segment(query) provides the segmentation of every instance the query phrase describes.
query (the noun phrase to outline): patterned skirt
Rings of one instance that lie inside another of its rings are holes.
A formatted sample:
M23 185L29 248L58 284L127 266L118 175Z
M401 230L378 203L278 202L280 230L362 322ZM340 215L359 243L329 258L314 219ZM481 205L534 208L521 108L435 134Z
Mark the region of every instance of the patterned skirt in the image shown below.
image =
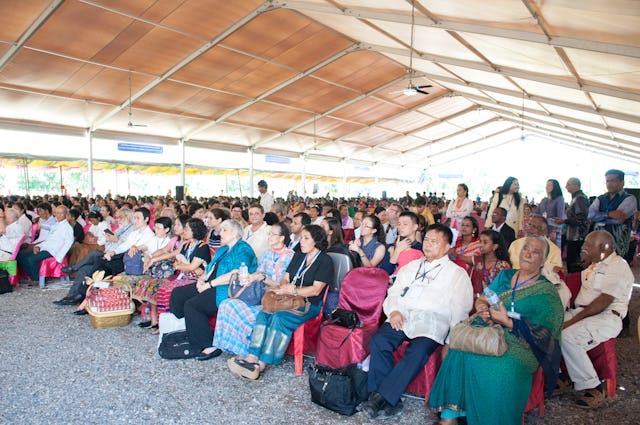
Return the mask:
M155 302L156 300L158 314L166 312L169 312L171 293L176 287L182 286L193 283L197 280L194 278L183 278L185 279L168 280L157 288L155 295Z
M245 357L248 353L249 345L251 341L251 336L257 315L262 309L262 305L253 306L249 306L239 299L226 299L220 305L218 309L216 326L214 334L213 345L223 351Z

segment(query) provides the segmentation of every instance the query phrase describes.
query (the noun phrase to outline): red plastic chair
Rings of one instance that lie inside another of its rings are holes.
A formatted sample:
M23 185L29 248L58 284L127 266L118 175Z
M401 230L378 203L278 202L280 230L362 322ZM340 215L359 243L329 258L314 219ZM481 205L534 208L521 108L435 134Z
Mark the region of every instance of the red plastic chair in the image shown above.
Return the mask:
M432 354L423 368L413 381L409 384L405 390L405 392L414 394L424 398L424 404L427 404L431 390L437 374L442 363L442 346L439 346ZM393 354L396 363L403 357L408 341L404 341L400 346Z
M388 286L388 274L382 269L361 267L352 270L346 275L342 283L339 297L338 308L355 311L364 326L352 330L333 324L323 324L320 330L317 351L316 362L330 367L337 368L350 364L362 362L369 355L369 343L371 336L378 330L378 321L382 310L382 306Z
M11 256L8 260L0 262L0 269L6 269L9 275L9 283L19 289L18 281L19 282L17 270L17 264L16 259L22 245L28 235L24 234L18 241L15 246Z
M39 233L38 223L36 222L35 221L32 225L31 230L31 235L30 244L34 244L32 243L36 240Z
M62 263L58 263L54 257L50 257L44 260L40 263L39 276L39 284L40 288L44 288L45 284L45 278L48 277L62 278L62 280L68 281L69 279L68 275L60 270L64 267L68 266L68 261L65 255L63 259Z
M610 338L587 352L598 375L599 379L604 380L606 385L607 397L611 398L615 398L616 394L617 380L617 357L615 347L615 338ZM581 287L581 272L570 273L566 278L566 283L570 290L572 295L570 303L572 307ZM563 361L562 366L563 372L568 375Z
M544 418L544 376L541 366L533 374L531 390L524 412L525 413L529 412L536 408L538 409L538 414L540 418ZM524 425L524 414L523 415L522 420Z

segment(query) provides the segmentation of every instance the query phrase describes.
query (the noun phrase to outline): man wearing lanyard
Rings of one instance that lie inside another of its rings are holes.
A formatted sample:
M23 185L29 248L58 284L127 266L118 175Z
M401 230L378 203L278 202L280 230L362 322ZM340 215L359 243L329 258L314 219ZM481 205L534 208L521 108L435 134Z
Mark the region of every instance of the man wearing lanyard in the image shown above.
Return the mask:
M64 298L53 302L58 305L73 305L78 304L83 300L86 290L85 281L85 277L90 276L102 259L104 252L97 249L92 251L76 264L62 269L63 272L70 274L76 273L73 284ZM107 233L105 236L106 241L104 250L108 252L117 250L127 239L134 229L133 222L134 215L132 210L124 208L117 211L116 216L118 227L115 232Z
M449 331L456 323L467 318L468 313L472 307L473 295L471 282L466 272L449 259L448 254L453 238L451 230L443 224L437 223L428 228L423 245L424 257L409 263L399 270L395 283L389 289L383 307L387 320L372 338L370 345L370 366L368 380L369 399L360 406L371 418L386 418L399 412L402 408L400 397L406 388L423 368L431 354L441 345L447 342ZM405 341L409 341L404 357L394 366L393 352Z
M637 209L637 201L635 197L623 190L625 182L624 179L625 173L619 170L612 169L605 173L607 191L608 192L596 198L589 208L588 219L594 223L594 230L605 230L613 235L615 243L615 250L618 255L624 257L627 253L631 236L631 226L633 217Z
M590 266L581 273L582 286L575 300L575 309L568 310L565 314L561 342L562 351L569 376L573 382L576 390L586 392L576 402L577 407L586 409L599 407L606 397L606 392L591 362L587 352L606 340L616 337L622 328L622 319L627 313L634 277L626 261L615 252L614 237L606 231L594 231L587 236L582 247L582 256L585 265ZM570 382L560 380L558 384L559 390L570 389Z

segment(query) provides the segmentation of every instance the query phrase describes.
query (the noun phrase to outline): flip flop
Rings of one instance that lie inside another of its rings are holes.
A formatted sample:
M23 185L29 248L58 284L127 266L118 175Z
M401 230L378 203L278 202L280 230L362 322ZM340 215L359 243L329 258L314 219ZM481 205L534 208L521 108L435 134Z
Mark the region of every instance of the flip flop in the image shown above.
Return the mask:
M606 393L595 388L586 390L582 397L576 400L575 405L580 408L585 409L593 409L597 408L605 402L606 397Z
M227 364L231 372L243 378L254 382L259 380L261 376L260 373L260 368L258 363L252 363L236 357L228 359Z

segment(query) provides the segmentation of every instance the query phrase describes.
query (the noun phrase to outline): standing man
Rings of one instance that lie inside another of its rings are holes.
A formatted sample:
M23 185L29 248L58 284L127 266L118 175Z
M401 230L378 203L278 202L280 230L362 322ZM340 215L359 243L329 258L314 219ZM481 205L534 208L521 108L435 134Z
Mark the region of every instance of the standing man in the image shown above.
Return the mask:
M260 204L263 208L263 212L270 211L272 206L274 202L272 195L268 193L268 186L266 180L260 180L258 183L258 190L260 193Z
M507 250L516 238L515 230L509 226L506 222L507 211L501 207L495 207L491 215L492 220L493 224L491 229L501 234L506 243ZM546 234L542 236L546 236Z
M295 252L301 252L301 248L299 243L301 236L301 232L305 226L311 224L311 218L306 212L300 212L294 215L290 228L290 242L288 246L291 249Z
M425 365L430 355L442 344L446 344L450 328L465 318L472 307L473 296L471 282L466 272L449 259L448 254L453 238L451 230L442 224L438 223L428 227L424 242L423 249L424 257L409 263L399 271L396 281L389 289L383 307L387 320L373 336L370 345L371 353L368 380L369 399L362 404L362 410L372 418L382 419L398 413L402 408L401 395ZM393 352L405 341L409 341L404 357L394 366Z
M581 190L581 181L577 178L573 177L568 179L565 187L572 196L572 200L566 212L566 220L557 217L553 219L557 225L566 224L566 234L567 250L566 257L567 269L569 273L582 271L580 255L581 249L585 238L589 230L589 222L588 218L589 208L589 201L587 197Z
M567 370L576 390L585 392L583 396L576 401L576 406L584 409L597 408L606 399L606 393L589 357L587 352L605 341L618 335L622 328L622 318L626 316L628 309L629 297L634 280L634 276L625 260L615 252L613 235L605 231L594 231L587 236L582 247L583 263L591 265L581 273L582 285L575 301L576 308L566 311L561 340L561 347ZM564 389L570 388L570 383L559 381L559 388Z
M54 256L57 262L62 263L64 257L72 246L74 238L73 233L73 229L66 219L68 211L67 207L62 205L55 208L54 215L56 222L47 233L46 238L28 250L22 250L17 256L18 265L29 277L33 281L38 281L40 264L43 260Z
M614 169L610 169L605 174L607 193L601 195L594 200L589 209L589 213L588 217L594 224L594 230L605 230L613 235L615 243L615 251L619 256L624 257L628 250L631 237L631 228L633 216L637 210L637 201L635 197L623 190L624 184L624 172Z

